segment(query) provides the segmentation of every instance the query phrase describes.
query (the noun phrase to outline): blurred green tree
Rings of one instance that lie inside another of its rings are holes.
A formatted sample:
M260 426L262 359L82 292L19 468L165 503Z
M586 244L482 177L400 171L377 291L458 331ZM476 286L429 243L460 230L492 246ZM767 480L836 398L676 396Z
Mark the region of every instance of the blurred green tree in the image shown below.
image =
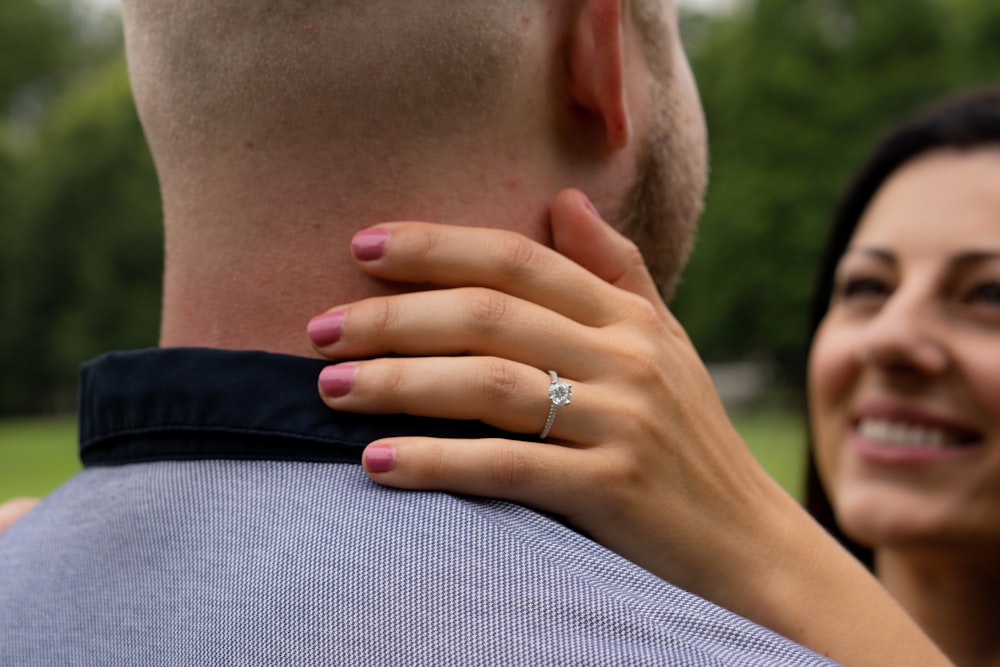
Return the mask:
M72 15L64 4L53 2L44 3L33 0L6 0L0 7L0 104L0 109L5 115L11 112L10 108L25 88L37 89L52 84L64 70L74 54L66 47L76 43L72 27Z
M42 129L40 142L15 179L14 218L30 222L21 226L9 260L14 271L8 305L15 321L20 323L10 344L4 346L9 355L5 364L19 377L16 394L29 403L11 406L21 409L43 407L51 397L73 391L78 363L107 350L156 344L162 262L159 201L155 174L134 109L123 61L117 59L83 80L53 107Z
M38 56L34 79L28 74L10 78L0 134L2 161L0 204L0 414L72 407L78 363L107 349L155 345L162 264L158 196L154 171L133 106L117 30L99 29L98 23L76 24L75 33L61 24L65 16L58 12L46 14L48 3L17 0L28 16L36 10L42 35L46 21L58 40L50 46L58 53L64 50L76 60L55 55ZM21 100L43 96L49 101L36 112L24 115ZM35 41L28 39L21 47L29 52Z

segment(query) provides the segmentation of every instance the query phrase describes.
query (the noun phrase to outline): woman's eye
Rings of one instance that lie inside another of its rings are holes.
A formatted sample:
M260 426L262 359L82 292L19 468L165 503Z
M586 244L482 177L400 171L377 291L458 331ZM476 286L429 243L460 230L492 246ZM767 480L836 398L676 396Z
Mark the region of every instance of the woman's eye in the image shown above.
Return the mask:
M988 282L977 285L969 291L966 297L966 301L970 303L987 305L1000 307L1000 282Z
M889 289L883 281L873 278L854 278L845 281L840 290L841 296L848 299L857 298L884 297L889 293Z

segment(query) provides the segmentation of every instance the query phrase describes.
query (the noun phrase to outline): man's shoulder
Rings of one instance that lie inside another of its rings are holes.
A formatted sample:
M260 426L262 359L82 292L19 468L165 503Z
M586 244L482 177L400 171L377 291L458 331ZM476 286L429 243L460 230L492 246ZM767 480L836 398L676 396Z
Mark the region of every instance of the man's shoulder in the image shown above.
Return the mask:
M293 461L189 460L88 468L57 490L29 518L0 562L0 636L23 635L24 654L0 646L0 655L20 659L50 643L76 656L105 655L109 650L139 664L158 646L182 653L199 646L198 663L285 664L302 660L323 664L441 664L824 665L823 659L737 616L668 584L550 517L510 503L430 492L405 492L376 486L357 465ZM139 641L121 629L126 627L169 628L169 633ZM87 600L87 634L68 632L80 625L79 601ZM242 637L236 644L219 638ZM16 611L31 608L31 618Z

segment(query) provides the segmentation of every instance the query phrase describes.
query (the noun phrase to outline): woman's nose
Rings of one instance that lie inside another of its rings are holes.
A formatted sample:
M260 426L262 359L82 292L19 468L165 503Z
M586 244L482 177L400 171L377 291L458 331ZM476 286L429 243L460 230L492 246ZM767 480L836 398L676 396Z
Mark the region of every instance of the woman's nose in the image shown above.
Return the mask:
M861 347L861 355L863 360L888 372L916 373L930 376L944 372L949 366L948 344L939 321L941 314L937 312L932 302L918 297L895 292L866 327Z

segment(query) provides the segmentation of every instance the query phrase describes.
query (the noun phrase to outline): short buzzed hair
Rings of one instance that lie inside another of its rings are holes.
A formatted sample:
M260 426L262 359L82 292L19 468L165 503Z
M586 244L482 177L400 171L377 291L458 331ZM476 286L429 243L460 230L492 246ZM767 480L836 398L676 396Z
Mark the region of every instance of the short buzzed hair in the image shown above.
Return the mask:
M241 140L240 134L281 135L283 143L300 136L306 141L335 134L378 133L379 140L408 139L432 140L487 123L502 100L521 56L522 17L532 8L545 5L543 0L215 0L123 0L123 13L132 80L139 110L155 155L179 143L180 149Z

